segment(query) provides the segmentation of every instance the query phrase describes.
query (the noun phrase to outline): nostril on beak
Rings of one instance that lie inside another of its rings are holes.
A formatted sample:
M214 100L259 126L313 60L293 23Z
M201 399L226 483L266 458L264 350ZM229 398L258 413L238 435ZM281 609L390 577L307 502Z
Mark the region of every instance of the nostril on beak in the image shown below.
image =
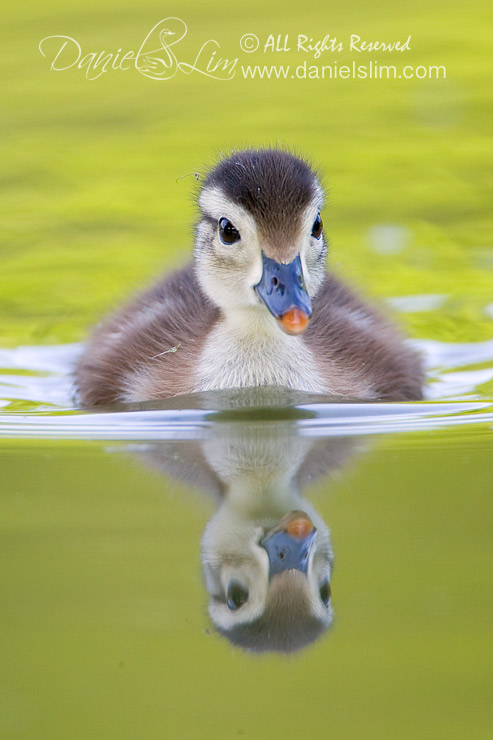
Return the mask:
M278 295L283 296L285 291L285 284L279 280L278 276L273 276L270 283L271 287L271 293L275 293L274 292Z

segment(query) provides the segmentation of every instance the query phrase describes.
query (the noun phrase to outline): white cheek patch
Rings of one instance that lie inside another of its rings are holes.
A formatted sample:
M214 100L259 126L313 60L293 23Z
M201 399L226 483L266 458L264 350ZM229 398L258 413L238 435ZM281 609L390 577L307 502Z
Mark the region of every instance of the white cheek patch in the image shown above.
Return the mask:
M318 240L311 236L311 234L314 222L323 205L323 192L317 183L315 197L310 205L306 208L301 220L300 256L307 289L311 296L318 290L325 271L325 265L322 263L318 264L320 254L324 249L324 245L323 236ZM309 265L311 265L312 271L311 273Z
M199 205L203 213L216 221L226 217L233 224L240 234L240 240L237 244L225 245L220 239L217 229L211 243L210 226L199 224L198 236L204 244L208 239L213 246L214 252L224 258L230 256L229 268L231 280L228 285L224 285L224 277L216 275L216 269L213 262L209 262L206 251L202 254L201 267L201 280L215 302L223 307L232 303L255 305L258 301L252 289L261 280L262 271L261 247L259 241L255 219L246 210L229 199L220 188L204 188L199 199Z
M196 233L197 235L197 241L204 241L210 237L211 228L209 224L203 221L198 224Z
M248 282L249 286L253 287L257 285L260 281L262 277L263 271L263 264L260 251L259 249L249 271L248 278Z
M311 281L310 274L307 264L305 254L305 250L302 248L300 251L300 257L302 268L303 274L308 292L310 292L311 285Z

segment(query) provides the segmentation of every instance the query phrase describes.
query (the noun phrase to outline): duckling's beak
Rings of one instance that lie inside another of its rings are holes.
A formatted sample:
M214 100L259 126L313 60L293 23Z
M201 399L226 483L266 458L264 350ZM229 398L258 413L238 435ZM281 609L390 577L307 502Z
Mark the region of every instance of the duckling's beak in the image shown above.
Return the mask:
M312 313L312 303L305 286L301 260L299 254L290 264L281 264L268 257L262 251L263 273L261 279L255 287L257 293L274 317L278 320L281 327L287 334L298 334L305 330Z
M294 511L284 517L276 528L267 533L259 543L267 552L269 560L269 578L286 570L295 569L305 574L308 568L310 553L314 544L317 531L311 520L304 512Z

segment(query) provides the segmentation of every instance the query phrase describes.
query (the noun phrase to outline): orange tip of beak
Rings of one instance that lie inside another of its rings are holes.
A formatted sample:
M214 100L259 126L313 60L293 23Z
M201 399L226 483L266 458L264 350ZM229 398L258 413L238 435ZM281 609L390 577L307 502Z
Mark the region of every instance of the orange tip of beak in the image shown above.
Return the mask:
M286 531L292 536L300 540L305 538L314 530L314 526L312 521L306 516L300 515L290 521L286 527Z
M283 314L279 319L280 327L287 333L293 335L302 333L307 327L309 320L309 316L304 311L294 308Z

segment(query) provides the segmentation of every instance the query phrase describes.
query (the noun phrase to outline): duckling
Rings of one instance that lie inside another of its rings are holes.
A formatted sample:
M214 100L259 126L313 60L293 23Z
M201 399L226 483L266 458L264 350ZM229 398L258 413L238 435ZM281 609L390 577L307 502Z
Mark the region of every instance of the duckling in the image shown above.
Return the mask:
M207 436L201 440L186 439L147 444L133 453L155 470L199 488L215 497L217 508L206 526L202 537L201 556L205 584L209 595L209 613L216 632L238 647L253 652L275 651L289 653L303 649L324 635L333 622L332 579L334 556L329 528L312 504L305 498L304 489L320 478L333 477L364 449L359 439L303 436L294 420L277 421L274 425L238 419L215 425Z
M303 391L370 400L414 400L422 398L423 372L420 359L385 318L325 268L327 248L321 213L325 196L318 177L306 161L283 149L249 149L221 159L205 178L198 197L200 216L196 229L194 259L188 266L163 279L96 329L76 368L76 385L84 406L153 400L194 392L254 386L282 386Z
M209 594L209 613L217 632L237 646L253 652L273 651L286 653L299 650L320 638L333 622L331 580L334 557L329 529L312 505L303 497L300 482L300 468L310 469L311 452L316 446L313 440L301 438L285 424L281 435L270 429L246 428L244 423L230 426L216 437L203 443L202 456L224 486L218 509L206 526L202 539L201 553L205 583ZM344 454L339 440L324 440L325 445L333 446ZM329 448L330 464L336 466Z

